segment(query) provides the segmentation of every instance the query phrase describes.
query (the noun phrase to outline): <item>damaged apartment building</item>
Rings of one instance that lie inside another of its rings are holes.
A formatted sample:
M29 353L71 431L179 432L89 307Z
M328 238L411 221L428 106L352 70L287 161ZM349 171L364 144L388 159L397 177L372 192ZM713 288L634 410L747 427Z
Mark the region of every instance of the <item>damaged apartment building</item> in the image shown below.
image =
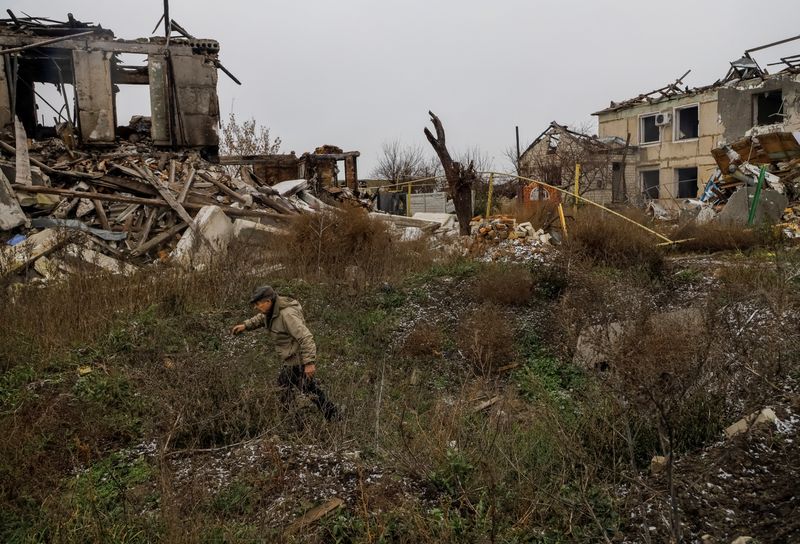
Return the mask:
M711 151L717 147L734 142L744 137L771 132L790 132L800 130L800 54L784 57L774 64L779 67L775 73L770 73L756 62L751 53L800 39L798 36L747 50L741 58L733 62L725 77L708 86L691 88L682 84L687 73L669 85L621 102L613 102L606 108L595 113L598 119L598 138L602 140L610 138L629 141L632 146L629 159L634 175L626 175L626 192L629 199L635 202L658 199L665 206L676 205L682 199L698 197L718 167Z
M117 120L117 100L121 90L130 85L145 85L149 87L150 111L149 135L156 146L197 148L215 155L219 142L219 108L216 88L218 68L225 70L218 61L219 45L215 40L195 38L173 21L171 28L181 34L130 40L117 39L112 31L74 19L71 13L65 23L39 18L17 17L9 10L10 19L0 20L0 45L3 49L0 74L0 129L10 129L16 115L28 138L40 139L56 135L56 128L70 127L77 144L101 146L114 144L119 133L128 129L128 120ZM41 84L54 84L63 99L55 104L40 92ZM141 57L143 64L124 64L120 59L123 54L127 58Z
M800 43L798 36L747 50L740 59L732 63L724 78L704 87L688 87L683 82L689 71L669 85L621 102L611 102L609 107L594 113L598 121L598 133L595 137L553 122L532 142L520 157L519 165L520 175L573 190L575 163L581 164L579 188L583 196L599 203L630 202L639 205L654 200L667 207L678 207L680 200L699 197L718 166L711 150L746 137L770 132L790 132L800 130L800 54L780 58L776 72L770 73L756 62L752 53L791 42ZM548 198L542 190L530 193L532 199Z

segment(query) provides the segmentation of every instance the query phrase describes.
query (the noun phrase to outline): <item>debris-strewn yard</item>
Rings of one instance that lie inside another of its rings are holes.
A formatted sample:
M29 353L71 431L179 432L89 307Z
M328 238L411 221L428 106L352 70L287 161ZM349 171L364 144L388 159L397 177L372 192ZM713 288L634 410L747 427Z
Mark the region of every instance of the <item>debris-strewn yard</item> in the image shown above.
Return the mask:
M438 252L423 240L400 242L376 219L349 222L362 246L332 246L307 254L297 251L266 253L233 245L225 258L190 273L158 268L124 277L103 274L67 276L43 287L32 284L2 294L0 417L0 539L5 542L531 542L665 542L678 535L686 542L728 542L745 535L763 542L790 542L800 537L792 512L797 511L798 354L800 345L796 324L800 254L778 244L707 255L654 248L623 229L608 228L604 239L591 235L599 228L590 215L567 244L522 263L493 263ZM267 282L300 300L320 350L318 376L344 411L344 420L326 424L314 407L300 399L288 414L279 408L275 380L280 365L263 333L230 336L230 326L249 316L247 298L253 285ZM314 220L297 224L286 246L316 240ZM729 437L731 424L767 408L774 414ZM374 253L387 243L392 251Z

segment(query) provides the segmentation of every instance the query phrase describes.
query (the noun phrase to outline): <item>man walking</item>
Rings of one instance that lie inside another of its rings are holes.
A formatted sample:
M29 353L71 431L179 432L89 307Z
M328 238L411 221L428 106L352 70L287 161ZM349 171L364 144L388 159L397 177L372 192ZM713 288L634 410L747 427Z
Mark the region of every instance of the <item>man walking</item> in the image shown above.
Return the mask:
M330 402L314 378L316 357L316 347L311 332L306 326L301 306L295 299L287 296L279 296L271 286L261 286L256 288L249 301L258 313L253 317L233 327L231 333L235 335L265 326L278 354L283 362L283 367L278 377L278 383L281 389L281 401L284 407L288 409L292 403L295 388L308 395L328 421L338 419L340 414L334 404Z

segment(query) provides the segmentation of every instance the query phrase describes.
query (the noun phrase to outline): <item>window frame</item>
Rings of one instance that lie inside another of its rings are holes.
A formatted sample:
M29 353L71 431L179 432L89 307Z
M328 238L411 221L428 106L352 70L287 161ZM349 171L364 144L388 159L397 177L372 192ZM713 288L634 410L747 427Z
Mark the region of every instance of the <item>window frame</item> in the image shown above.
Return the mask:
M646 200L659 200L660 198L661 174L661 170L658 166L654 168L646 168L638 170L639 176L639 180L640 192ZM644 179L644 174L651 172L658 172L657 196L655 197L649 196L648 191L645 186Z
M778 89L762 91L751 94L751 119L753 127L760 126L769 126L775 124L785 123L787 115L786 116L785 109L786 104L784 97L783 88L778 88ZM780 114L781 116L779 121L771 122L764 124L760 124L758 121L759 114L758 109L758 100L760 96L772 94L773 93L780 93L781 103L780 111L785 112Z
M643 142L642 140L644 133L643 126L643 122L644 118L654 117L663 112L657 111L655 112L639 114L638 119L639 127L638 125L639 146L647 146L660 144L662 141L662 131L660 126L656 125L656 127L658 130L658 139L654 141L647 142Z
M688 104L681 106L677 106L673 107L672 115L673 133L673 141L682 143L687 142L691 142L700 139L700 127L699 102L696 103ZM680 109L681 110L692 108L697 108L697 136L688 138L678 138L679 126L678 117Z
M700 187L699 167L695 165L696 166L691 166L677 167L673 168L673 174L675 185L675 194L676 198L690 198L688 199L698 198L698 194ZM684 170L689 170L694 168L695 172L695 193L693 196L683 197L680 196L680 185L681 181L679 178L679 171Z

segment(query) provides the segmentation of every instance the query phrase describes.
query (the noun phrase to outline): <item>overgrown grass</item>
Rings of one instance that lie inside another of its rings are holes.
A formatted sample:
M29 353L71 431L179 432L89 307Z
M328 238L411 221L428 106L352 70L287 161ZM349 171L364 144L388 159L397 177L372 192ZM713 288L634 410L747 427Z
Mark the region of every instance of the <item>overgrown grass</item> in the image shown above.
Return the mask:
M657 245L660 241L656 236L630 223L594 208L586 207L578 210L574 221L570 223L566 247L579 256L596 264L621 269L639 269L652 276L658 276L664 269L664 250ZM642 224L647 224L646 218L636 210L631 209L626 211L633 219Z
M409 273L427 268L434 260L425 238L414 241L402 241L392 234L388 223L368 215L365 210L355 207L344 207L340 209L331 209L312 215L302 215L297 218L286 235L280 237L278 257L290 274L310 279L346 281L358 289L376 281L403 277Z
M761 379L774 383L797 369L797 334L775 326L798 309L797 257L782 253L757 263L747 260L715 275L714 293L703 302L701 322L661 319L657 302L672 296L657 278L663 263L642 246L621 248L630 233L605 231L613 240L602 241L586 232L553 265L499 266L458 259L435 263L392 245L398 259L378 252L391 266L375 261L369 253L384 235L369 225L363 241L331 249L330 268L320 273L312 251L277 273L274 254L236 253L202 272L180 275L168 270L132 278L78 277L43 288L24 289L2 301L0 343L0 540L7 542L229 542L596 542L621 536L640 541L644 530L630 518L641 501L635 490L652 455L664 453L664 417L650 399L664 400L677 456L717 441L721 427L741 412L763 406L773 392ZM288 415L276 403L275 379L280 365L260 331L232 338L228 327L250 315L246 299L253 284L268 283L300 300L319 349L318 376L335 401L346 407L344 422L327 426L315 412L300 406ZM282 508L294 520L323 499L291 494L305 468L299 460L282 461L275 444L326 452L359 451L355 490L343 507L300 533L268 520L274 509ZM630 331L610 349L610 371L602 374L578 366L573 357L577 338L586 326L630 321ZM197 467L205 461L212 466L239 455L243 466L219 482L199 479ZM349 295L336 280L353 263L364 271L365 284ZM364 481L358 471L375 464L384 476L377 482ZM256 445L242 456L243 443Z
M710 253L724 251L743 251L761 247L774 247L780 242L780 235L769 227L760 226L756 227L745 227L740 225L715 222L699 225L694 222L688 222L679 226L671 235L673 239L680 242L676 247L677 251L690 252L703 252Z

